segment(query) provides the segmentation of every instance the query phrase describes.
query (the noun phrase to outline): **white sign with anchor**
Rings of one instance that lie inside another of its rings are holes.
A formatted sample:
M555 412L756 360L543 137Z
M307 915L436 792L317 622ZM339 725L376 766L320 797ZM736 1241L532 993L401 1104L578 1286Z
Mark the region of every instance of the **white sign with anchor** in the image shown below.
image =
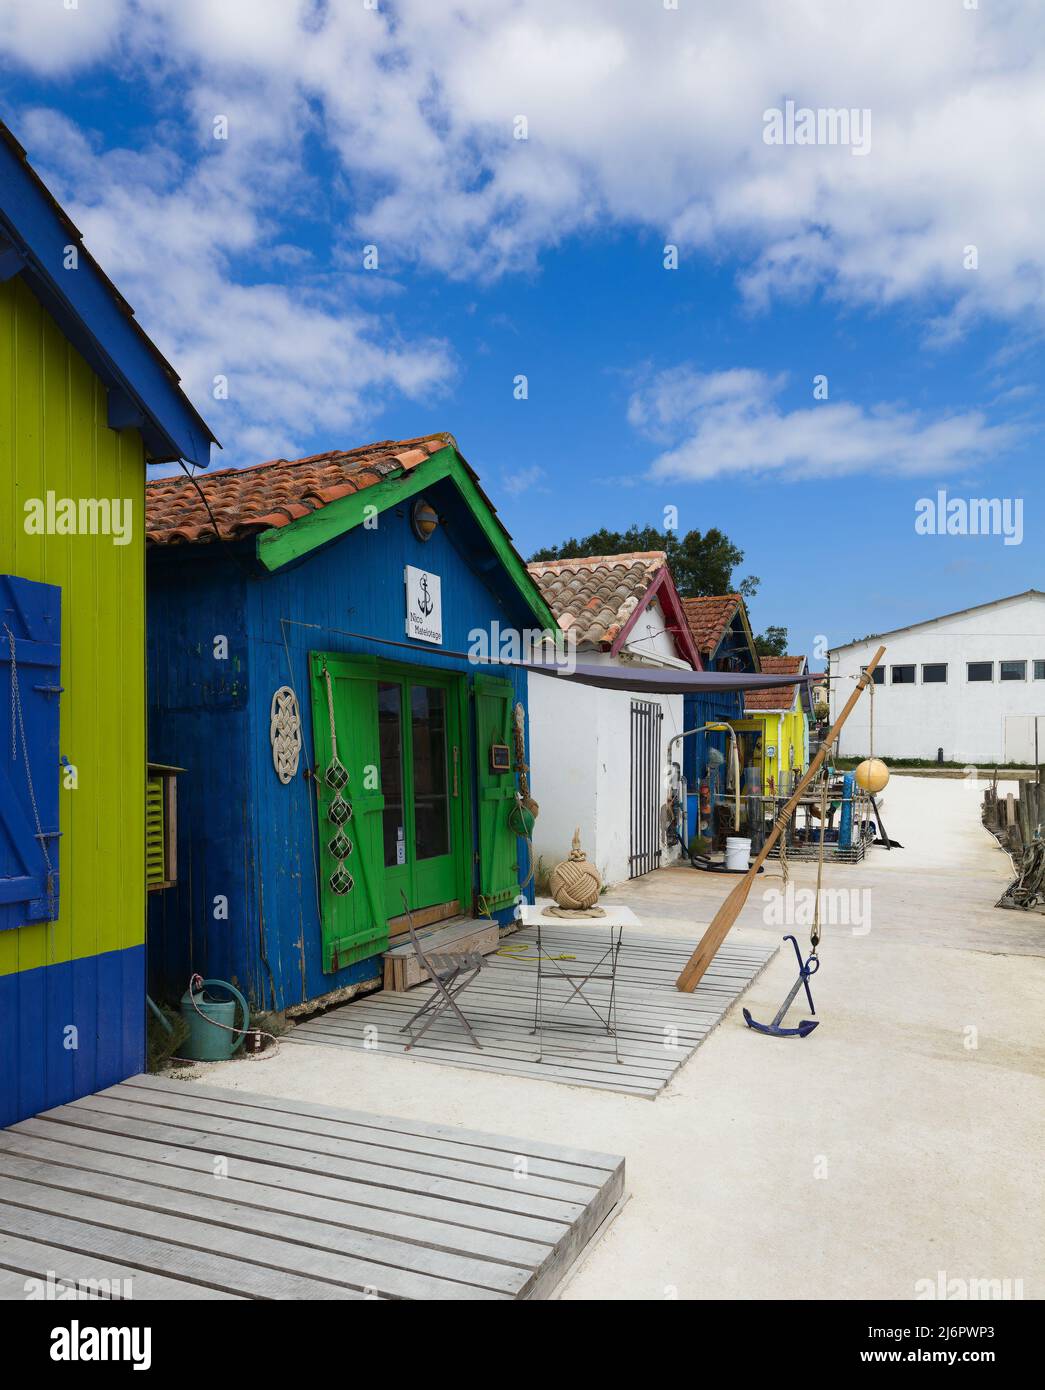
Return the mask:
M404 572L406 596L406 632L409 637L431 643L442 644L441 578L428 571L407 565Z

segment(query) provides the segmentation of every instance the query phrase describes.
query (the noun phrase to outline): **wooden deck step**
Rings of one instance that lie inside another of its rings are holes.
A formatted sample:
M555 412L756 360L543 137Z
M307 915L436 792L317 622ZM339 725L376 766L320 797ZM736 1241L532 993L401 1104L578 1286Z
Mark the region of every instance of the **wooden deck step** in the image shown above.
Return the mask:
M171 1298L497 1300L546 1297L623 1198L624 1160L614 1155L143 1075L0 1131L0 1299L24 1299L31 1282L55 1278L104 1297Z
M426 954L478 952L485 955L494 953L500 945L498 924L492 920L462 917L417 933ZM383 954L383 989L401 992L410 989L428 980L408 937Z

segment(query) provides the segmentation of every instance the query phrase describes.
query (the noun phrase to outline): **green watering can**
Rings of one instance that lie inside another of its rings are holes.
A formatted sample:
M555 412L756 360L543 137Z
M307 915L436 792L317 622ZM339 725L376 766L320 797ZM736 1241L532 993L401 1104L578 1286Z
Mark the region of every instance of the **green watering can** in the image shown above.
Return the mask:
M229 1060L242 1044L250 1021L248 1005L243 995L231 983L218 979L202 979L197 974L190 982L190 987L181 998L180 1012L189 1029L188 1035L180 1050L183 1056L192 1060L207 1061ZM208 994L209 989L223 990L234 997L230 999L217 999ZM237 1003L242 1013L242 1022L236 1028L235 1019Z

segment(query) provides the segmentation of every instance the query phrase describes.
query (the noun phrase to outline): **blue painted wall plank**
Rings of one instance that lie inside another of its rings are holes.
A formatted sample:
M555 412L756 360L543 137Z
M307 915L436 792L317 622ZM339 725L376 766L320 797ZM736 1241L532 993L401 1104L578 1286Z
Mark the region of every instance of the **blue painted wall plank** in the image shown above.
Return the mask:
M148 958L150 993L177 1002L194 972L230 980L248 993L252 986L252 943L256 906L248 735L248 661L243 570L221 548L200 552L184 547L174 562L165 554L150 556L148 599L148 744L150 760L186 768L178 777L178 881L171 889L148 895Z
M81 1040L79 1034L79 1022L74 1001L74 974L88 976L88 990L96 979L96 957L92 956L78 960L76 972L47 968L44 972L46 996L46 1024L45 1051L46 1083L49 1105L69 1102L76 1094L74 1078L75 1049L67 1045L67 1030L70 1025L77 1027L76 1041L83 1043L84 1055L92 1069L94 1063L93 1036L90 1032ZM93 1086L86 1084L85 1091L94 1090Z
M46 1107L48 1100L47 1069L47 992L45 970L41 968L0 977L0 995L11 999L9 1011L18 1021L17 1049L7 1074L11 1081L6 1085L2 1082L6 1102L0 1112L10 1116L3 1123L13 1123L14 1119L33 1114ZM0 1015L6 1011L0 1006Z
M145 1069L144 945L134 947L0 976L0 1047L4 1048L0 1068L0 1128L102 1088ZM66 1047L69 1026L76 1028L76 1048Z
M128 1076L144 1070L146 1062L144 1053L146 1009L144 1001L146 989L146 961L144 950L115 952L98 958L99 992L100 1006L112 995L104 983L105 976L111 968L115 977L113 984L120 1004L122 1052L119 1057L111 1059L104 1053L99 1055L97 1086L102 1087L115 1084Z
M71 975L72 1005L71 1019L75 1019L77 1047L69 1053L72 1069L70 1099L93 1091L95 1075L114 1050L122 1058L122 1039L123 1025L122 1010L117 1011L118 992L101 990L101 975L97 955L82 960L81 968Z

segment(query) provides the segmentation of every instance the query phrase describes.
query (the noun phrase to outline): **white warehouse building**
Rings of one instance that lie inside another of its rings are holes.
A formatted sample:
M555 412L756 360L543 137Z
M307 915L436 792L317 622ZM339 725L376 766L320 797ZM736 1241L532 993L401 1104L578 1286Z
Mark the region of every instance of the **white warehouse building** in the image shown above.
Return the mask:
M874 755L883 757L936 759L941 748L943 761L988 767L1045 761L1045 592L1032 590L833 648L829 654L831 714L836 717L852 690L854 680L880 644L888 649L875 676L875 690L861 699L841 731L839 752L844 756L866 755L870 747L870 716L874 711Z

